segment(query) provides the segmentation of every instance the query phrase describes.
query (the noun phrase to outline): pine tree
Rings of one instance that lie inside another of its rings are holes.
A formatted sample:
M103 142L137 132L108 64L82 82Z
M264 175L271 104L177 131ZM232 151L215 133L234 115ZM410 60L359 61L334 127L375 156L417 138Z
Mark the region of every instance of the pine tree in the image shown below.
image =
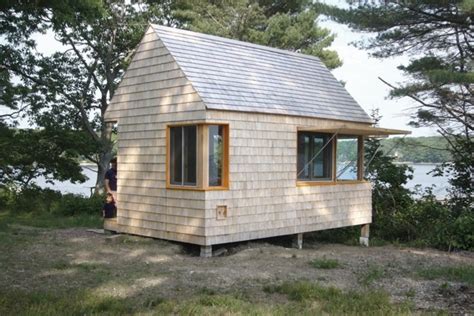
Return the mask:
M406 97L411 99L416 106L411 123L414 127L426 126L433 127L447 140L453 161L446 163L438 169L439 174L445 173L449 175L452 187L450 191L450 203L455 214L460 214L465 211L472 214L474 207L474 144L473 140L474 118L474 85L473 61L474 51L473 38L474 6L470 0L457 0L441 1L422 0L418 1L348 1L351 5L346 9L316 3L317 9L332 17L336 21L347 25L354 30L362 32L375 32L376 36L367 41L358 42L358 46L371 52L372 56L383 59L395 56L408 55L412 57L410 64L398 67L405 73L407 80L404 84L398 85L382 80L392 88L390 96L394 98Z

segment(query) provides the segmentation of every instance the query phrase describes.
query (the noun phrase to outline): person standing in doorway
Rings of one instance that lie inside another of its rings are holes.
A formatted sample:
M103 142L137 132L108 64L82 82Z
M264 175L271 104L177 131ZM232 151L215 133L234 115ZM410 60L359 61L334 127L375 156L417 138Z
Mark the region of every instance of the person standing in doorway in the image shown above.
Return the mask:
M117 204L117 158L115 157L110 160L111 167L105 174L105 185L106 193L108 193L112 194L115 204Z

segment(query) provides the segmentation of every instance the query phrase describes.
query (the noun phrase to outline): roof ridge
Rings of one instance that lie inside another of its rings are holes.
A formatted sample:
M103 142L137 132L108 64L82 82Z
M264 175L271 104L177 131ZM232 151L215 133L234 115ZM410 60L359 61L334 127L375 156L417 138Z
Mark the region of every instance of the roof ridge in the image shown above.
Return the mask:
M171 31L175 33L178 33L189 36L196 36L207 39L216 41L220 41L226 43L248 47L252 47L258 49L266 51L270 51L281 54L285 55L289 55L301 58L315 60L321 63L323 62L317 57L312 55L305 54L277 48L249 42L232 39L219 36L213 35L187 30L171 27L155 24L150 23L151 27L153 27L155 31L159 29L166 31Z

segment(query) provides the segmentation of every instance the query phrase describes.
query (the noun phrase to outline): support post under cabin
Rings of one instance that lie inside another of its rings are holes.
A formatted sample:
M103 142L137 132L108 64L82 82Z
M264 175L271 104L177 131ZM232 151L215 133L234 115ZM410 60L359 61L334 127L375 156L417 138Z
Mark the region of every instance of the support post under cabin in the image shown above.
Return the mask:
M292 247L298 249L302 249L303 245L303 233L301 233L293 235Z
M206 246L201 246L200 251L200 257L207 258L208 258L212 257L212 246L210 245Z
M360 240L360 245L368 247L369 245L369 224L365 224L361 226L361 233Z

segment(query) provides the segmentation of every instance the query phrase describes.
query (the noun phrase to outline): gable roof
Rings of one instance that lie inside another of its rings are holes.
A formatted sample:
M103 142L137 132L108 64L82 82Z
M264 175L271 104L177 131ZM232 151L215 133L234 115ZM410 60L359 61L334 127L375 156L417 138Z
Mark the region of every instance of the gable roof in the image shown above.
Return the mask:
M368 123L373 122L367 114L323 64L318 58L311 56L244 42L173 28L155 25L150 25L171 54L202 99L208 109L292 115L310 117L325 118Z

